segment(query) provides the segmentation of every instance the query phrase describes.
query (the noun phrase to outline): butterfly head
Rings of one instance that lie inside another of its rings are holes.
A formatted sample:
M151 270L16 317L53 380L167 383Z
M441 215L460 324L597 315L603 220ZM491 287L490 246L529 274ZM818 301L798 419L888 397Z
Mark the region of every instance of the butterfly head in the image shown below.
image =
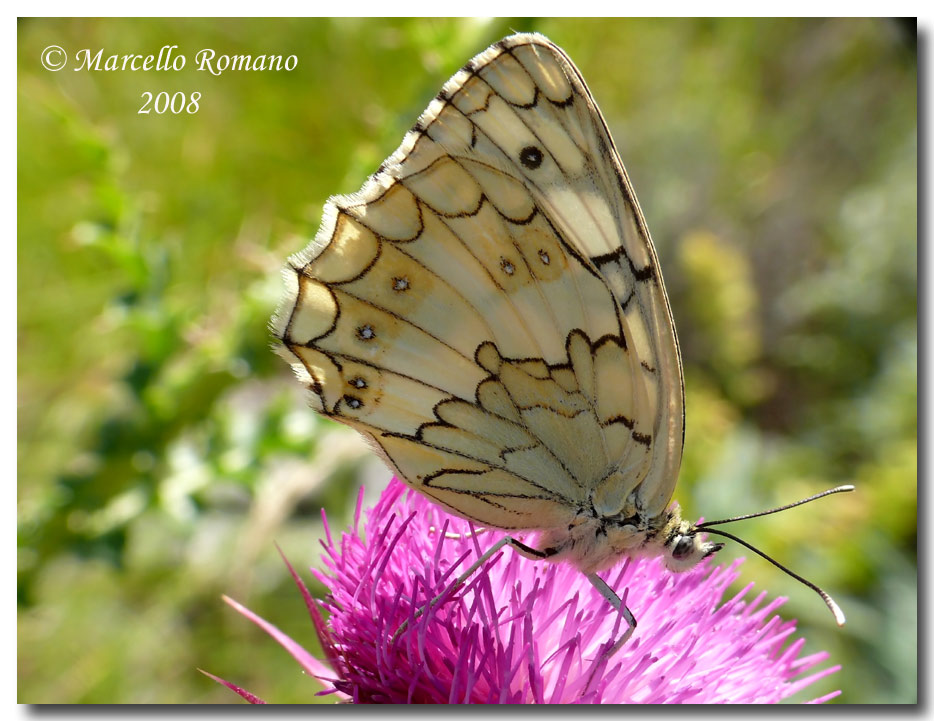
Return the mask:
M694 567L702 560L720 550L724 544L709 541L699 535L699 529L690 522L682 520L677 516L673 516L668 526L663 556L664 562L668 569L675 572L682 572Z

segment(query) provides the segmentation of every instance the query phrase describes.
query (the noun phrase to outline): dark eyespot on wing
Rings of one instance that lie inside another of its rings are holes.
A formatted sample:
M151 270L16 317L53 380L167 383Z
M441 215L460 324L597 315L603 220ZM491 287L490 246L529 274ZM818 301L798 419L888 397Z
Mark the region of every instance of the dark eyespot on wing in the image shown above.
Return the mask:
M544 156L540 148L530 145L525 147L520 151L519 158L522 165L529 170L534 170L540 167L544 159Z

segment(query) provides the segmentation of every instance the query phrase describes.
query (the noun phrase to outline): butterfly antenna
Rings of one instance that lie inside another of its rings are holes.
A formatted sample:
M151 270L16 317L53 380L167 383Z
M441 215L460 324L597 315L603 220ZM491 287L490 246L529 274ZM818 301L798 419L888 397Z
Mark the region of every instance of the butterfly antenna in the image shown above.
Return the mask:
M798 501L768 510L753 513L714 521L706 521L696 524L696 528L708 528L711 526L717 525L764 516L787 510L791 508L805 504L823 497L843 492L855 491L855 486L849 484L836 487L813 495Z
M821 597L833 615L838 626L843 626L845 622L845 617L841 609L829 594L815 584L797 574L746 541L732 534L712 526L768 515L789 509L833 494L855 490L854 486L849 484L836 487L813 495L801 500L779 507L763 511L715 521L706 521L696 524L695 528L728 538L744 546L814 591Z
M815 584L797 574L749 543L730 533L719 529L705 528L705 532L723 536L739 543L768 561L787 574L813 590L821 597L833 615L838 626L843 626L845 622L845 616L841 609L829 594Z

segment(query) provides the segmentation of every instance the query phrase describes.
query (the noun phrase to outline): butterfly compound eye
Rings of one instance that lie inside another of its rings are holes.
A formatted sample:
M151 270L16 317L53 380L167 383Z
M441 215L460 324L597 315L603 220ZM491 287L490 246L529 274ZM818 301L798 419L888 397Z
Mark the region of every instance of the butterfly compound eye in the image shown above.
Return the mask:
M694 538L690 536L681 536L676 543L671 553L672 557L677 560L683 560L689 557L694 552Z

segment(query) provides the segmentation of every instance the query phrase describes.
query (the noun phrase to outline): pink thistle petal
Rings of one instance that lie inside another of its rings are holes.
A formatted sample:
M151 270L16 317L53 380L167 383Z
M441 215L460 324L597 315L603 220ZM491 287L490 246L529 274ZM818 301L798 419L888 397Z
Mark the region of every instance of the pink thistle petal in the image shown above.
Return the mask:
M251 693L232 683L201 669L198 669L201 673L222 685L228 688L236 693L252 704L267 704L263 700Z
M260 627L276 640L299 664L308 674L320 680L326 680L334 675L328 667L310 654L301 646L280 630L231 598L226 596L222 596L223 600L240 613Z
M828 701L841 695L843 691L836 690L823 696L805 702L803 703L810 704L822 704Z
M291 576L298 587L310 616L314 627L326 656L327 661L331 664L332 668L340 668L340 658L334 648L334 643L329 634L326 623L321 615L317 605L310 592L293 567L277 545L278 550ZM324 526L327 530L327 522Z
M476 531L471 523L448 514L394 479L373 509L365 512L359 495L352 528L336 538L326 524L323 571L311 571L329 590L326 600L316 602L289 565L312 617L330 669L272 626L235 604L239 611L268 631L314 676L333 685L329 688L358 703L777 703L839 669L839 665L814 671L829 656L822 652L801 656L804 639L791 640L796 625L776 615L784 598L767 599L765 592L750 598L752 583L724 601L728 588L739 576L740 561L714 568L709 560L682 574L669 573L658 559L626 559L604 576L635 614L639 623L633 635L610 659L604 653L628 626L622 618L576 568L530 560L504 548L459 587L454 582L479 555L504 535L492 530ZM812 701L821 703L839 695L832 692Z

